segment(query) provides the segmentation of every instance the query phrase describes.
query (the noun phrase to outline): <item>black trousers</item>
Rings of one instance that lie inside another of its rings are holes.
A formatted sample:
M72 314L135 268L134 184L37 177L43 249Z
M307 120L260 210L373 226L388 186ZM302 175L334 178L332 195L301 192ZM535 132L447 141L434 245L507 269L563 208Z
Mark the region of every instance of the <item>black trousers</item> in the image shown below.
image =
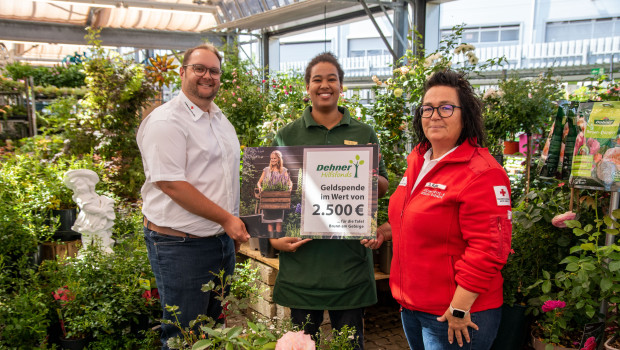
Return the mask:
M351 342L355 344L355 350L364 350L363 323L364 308L356 308L345 310L328 310L330 320L333 329L339 330L344 326L355 327L355 339ZM319 339L319 328L323 320L324 310L315 310L297 309L291 308L291 316L293 324L300 327L304 325L304 333L312 335L315 339Z

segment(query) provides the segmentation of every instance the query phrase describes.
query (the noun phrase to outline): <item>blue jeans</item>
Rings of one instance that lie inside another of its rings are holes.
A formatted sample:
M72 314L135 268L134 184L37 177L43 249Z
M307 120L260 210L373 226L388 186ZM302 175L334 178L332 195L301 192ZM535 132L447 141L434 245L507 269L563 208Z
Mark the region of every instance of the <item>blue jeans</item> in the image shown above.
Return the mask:
M328 310L330 320L333 329L339 330L344 326L355 327L355 336L356 343L355 350L364 350L363 323L364 308L356 308L345 310ZM312 335L317 340L320 326L323 321L324 310L311 310L291 308L291 315L292 323L297 326L304 325L304 333Z
M199 315L206 315L217 321L222 313L222 306L220 301L216 299L216 293L210 292L206 293L201 291L202 286L210 281L215 280L216 286L220 285L219 279L215 279L216 275L223 269L226 275L231 275L234 270L235 260L234 241L226 234L215 237L205 238L188 238L163 235L151 230L144 228L145 239L147 247L149 261L155 277L163 311L163 319L175 321L175 317L165 309L166 305L175 305L179 307L177 317L182 327L188 327L190 321L194 319ZM162 349L168 349L166 343L169 338L180 335L180 330L175 326L162 323L161 328Z
M470 314L472 322L479 327L479 331L469 328L470 344L463 339L463 347L460 348L455 337L452 345L448 341L448 322L437 322L437 315L402 308L401 317L404 330L407 340L411 349L416 350L489 350L496 336L498 330L501 317L501 308L492 309Z

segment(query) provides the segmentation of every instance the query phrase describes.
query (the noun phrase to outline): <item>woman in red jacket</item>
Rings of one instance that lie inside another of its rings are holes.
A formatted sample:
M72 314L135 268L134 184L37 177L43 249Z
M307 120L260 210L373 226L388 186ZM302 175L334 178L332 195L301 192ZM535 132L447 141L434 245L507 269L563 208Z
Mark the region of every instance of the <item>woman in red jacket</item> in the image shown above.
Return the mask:
M463 349L489 349L496 335L501 315L503 277L500 272L510 251L511 223L510 183L505 171L481 144L484 139L481 105L468 81L460 74L450 71L442 71L432 75L425 84L425 95L412 124L420 141L408 157L408 168L397 189L391 197L389 207L389 223L379 229L380 234L391 227L393 250L390 281L392 294L402 307L402 322L410 347L416 350Z

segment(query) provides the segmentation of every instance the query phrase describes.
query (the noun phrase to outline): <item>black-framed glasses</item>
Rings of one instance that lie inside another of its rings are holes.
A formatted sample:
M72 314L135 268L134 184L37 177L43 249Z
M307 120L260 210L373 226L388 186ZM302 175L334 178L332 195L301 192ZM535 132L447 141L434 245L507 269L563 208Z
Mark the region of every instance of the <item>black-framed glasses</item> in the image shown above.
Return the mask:
M437 107L425 105L419 107L419 113L422 118L431 118L435 110L437 110L438 114L441 118L448 118L452 116L456 108L463 108L455 105L447 104L443 104Z
M187 64L189 65L184 65L184 67L188 67L188 66L192 68L192 70L196 76L203 77L207 72L208 71L209 72L211 77L214 78L218 78L221 76L222 72L219 68L211 67L207 67L203 65L199 64Z

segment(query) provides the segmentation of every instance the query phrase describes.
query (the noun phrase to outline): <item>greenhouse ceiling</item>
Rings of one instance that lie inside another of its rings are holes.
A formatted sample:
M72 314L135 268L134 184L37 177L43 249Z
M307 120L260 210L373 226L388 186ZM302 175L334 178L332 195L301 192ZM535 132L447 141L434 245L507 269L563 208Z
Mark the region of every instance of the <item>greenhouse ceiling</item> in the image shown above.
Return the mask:
M102 27L101 38L105 47L133 47L141 49L169 49L182 50L199 44L206 40L218 45L223 44L228 36L248 32L278 35L366 16L370 13L386 12L395 4L403 4L402 0L396 2L381 0L18 0L0 0L0 42L6 47L5 54L0 56L0 62L4 59L37 61L41 64L56 62L61 58L86 49L85 26Z

